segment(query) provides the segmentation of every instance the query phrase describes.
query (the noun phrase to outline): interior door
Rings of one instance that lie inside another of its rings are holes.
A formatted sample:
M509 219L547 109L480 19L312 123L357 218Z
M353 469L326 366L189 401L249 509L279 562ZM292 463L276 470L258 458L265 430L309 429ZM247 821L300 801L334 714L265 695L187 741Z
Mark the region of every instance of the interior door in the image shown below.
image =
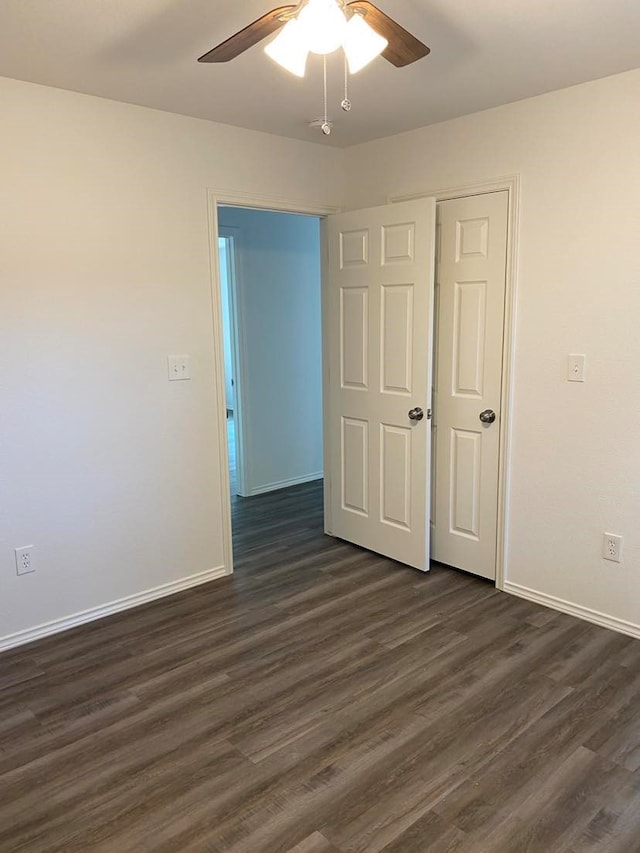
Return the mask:
M431 431L430 412L431 408L435 202L432 198L330 216L327 221L328 265L325 276L329 374L328 387L328 461L327 532L424 571L429 569L429 547Z
M439 240L437 298L438 306L436 372L434 407L435 465L432 559L492 579L496 577L496 551L500 414L507 234L508 192L502 191L440 202L437 206Z

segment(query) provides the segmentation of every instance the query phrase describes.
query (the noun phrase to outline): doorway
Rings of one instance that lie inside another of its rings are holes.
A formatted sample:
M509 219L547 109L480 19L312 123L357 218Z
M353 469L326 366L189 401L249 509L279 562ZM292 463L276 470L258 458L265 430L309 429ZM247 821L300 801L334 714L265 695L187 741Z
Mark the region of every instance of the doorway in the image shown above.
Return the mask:
M232 497L248 498L322 478L322 390L320 241L318 217L224 205L218 207L218 261L223 332L229 472Z

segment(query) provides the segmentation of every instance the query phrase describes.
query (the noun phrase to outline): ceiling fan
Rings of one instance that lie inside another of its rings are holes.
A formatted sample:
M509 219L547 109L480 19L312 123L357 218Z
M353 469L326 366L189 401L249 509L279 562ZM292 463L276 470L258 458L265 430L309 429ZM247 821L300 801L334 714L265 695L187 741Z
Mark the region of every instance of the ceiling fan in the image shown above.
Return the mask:
M281 28L297 30L297 36L301 43L304 38L302 32L303 28L318 41L326 40L328 46L333 43L327 31L334 30L337 42L331 50L314 50L313 46L307 47L308 51L327 54L343 45L343 31L362 29L353 20L364 22L368 28L387 42L379 53L395 67L404 67L429 54L430 49L395 21L367 0L303 0L296 4L277 7L251 23L200 57L198 62L228 62ZM288 27L293 21L299 26Z
M380 55L396 67L404 67L429 54L429 48L368 0L300 0L297 4L277 7L251 23L200 57L197 61L208 63L228 62L274 33L279 33L265 48L266 54L288 71L300 77L304 76L309 53L321 54L324 59L324 119L315 120L311 125L320 127L325 135L331 134L331 125L327 112L327 71L326 56L342 47L345 57L345 95L340 107L347 112L352 108L348 95L347 72L356 73Z

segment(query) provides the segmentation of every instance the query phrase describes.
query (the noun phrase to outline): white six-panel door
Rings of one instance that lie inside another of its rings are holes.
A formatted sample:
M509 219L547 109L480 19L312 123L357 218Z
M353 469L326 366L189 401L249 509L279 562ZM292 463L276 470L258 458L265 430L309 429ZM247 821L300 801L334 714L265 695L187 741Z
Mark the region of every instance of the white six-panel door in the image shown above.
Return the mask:
M327 532L422 570L429 568L429 551L431 423L427 414L431 405L435 204L433 198L329 216L327 222L328 255L326 316L329 370L328 393L328 469ZM409 411L419 408L425 413L421 420L409 418Z
M435 467L432 527L432 557L436 560L495 580L501 385L507 236L508 192L503 191L438 202L438 305L435 395Z

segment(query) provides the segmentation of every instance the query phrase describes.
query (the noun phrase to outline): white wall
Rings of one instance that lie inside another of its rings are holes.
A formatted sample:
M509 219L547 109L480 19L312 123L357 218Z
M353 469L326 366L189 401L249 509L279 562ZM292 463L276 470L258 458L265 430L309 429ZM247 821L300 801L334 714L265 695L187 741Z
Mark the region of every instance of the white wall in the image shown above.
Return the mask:
M507 578L521 592L534 591L591 615L635 633L640 633L640 398L638 376L640 358L640 71L634 71L350 149L347 153L350 208L386 202L387 196L455 186L519 172L522 180L515 372L512 472ZM624 561L619 565L600 559L603 531L624 534ZM567 354L586 353L588 365L585 385L565 382Z
M319 220L312 217L265 211L223 207L218 212L219 225L235 229L237 272L236 281L239 336L241 391L245 455L246 494L255 494L320 477L323 469L322 414L322 357Z
M163 587L167 590L223 571L219 438L224 402L215 398L207 195L207 187L285 197L313 204L341 204L343 154L332 149L6 79L0 81L2 128L0 135L0 400L0 635L5 645L28 638L33 627ZM193 380L168 383L166 355L191 353ZM37 573L16 577L13 548L30 544L37 548Z
M340 151L10 80L0 80L3 125L0 140L0 637L24 640L36 626L165 586L167 590L223 570L218 432L223 405L214 394L206 186L290 198L311 204L341 204L347 176L349 207L385 202L387 195L476 181L518 171L522 177L522 198L508 578L511 583L639 627L640 623L640 464L638 383L640 294L640 70L348 150ZM193 381L168 384L165 355L186 352L193 357ZM624 561L620 566L600 560L602 531L625 535ZM34 575L15 577L13 548L34 543L39 567ZM567 385L564 379L567 353L588 354L588 383Z

